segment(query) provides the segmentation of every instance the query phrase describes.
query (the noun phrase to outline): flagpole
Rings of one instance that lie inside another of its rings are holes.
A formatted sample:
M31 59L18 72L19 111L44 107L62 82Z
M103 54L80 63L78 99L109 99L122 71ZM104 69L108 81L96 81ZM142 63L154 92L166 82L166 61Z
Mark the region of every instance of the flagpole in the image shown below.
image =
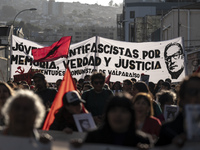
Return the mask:
M95 56L94 63L95 61L94 65L94 69L96 69L96 62L97 50L97 46L98 48L97 43L97 38L99 37L95 36L95 43L96 47Z
M10 33L9 39L10 43L10 49L8 55L7 61L9 62L7 62L8 68L9 68L7 74L8 72L7 76L8 80L11 80L11 70L12 72L11 67L11 61L12 51L13 37L13 32L14 26L12 25L11 24Z

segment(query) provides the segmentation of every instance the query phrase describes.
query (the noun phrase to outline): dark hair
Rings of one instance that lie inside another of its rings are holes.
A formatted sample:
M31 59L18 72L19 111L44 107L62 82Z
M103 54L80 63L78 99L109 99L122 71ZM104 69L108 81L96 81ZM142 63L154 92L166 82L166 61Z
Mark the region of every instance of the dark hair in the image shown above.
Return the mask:
M154 94L155 86L156 85L152 82L149 82L149 85L148 86L151 93Z
M141 92L139 93L135 96L135 97L133 101L133 105L138 101L142 99L143 98L147 103L150 108L150 112L149 112L148 116L153 116L154 115L153 104L152 96L150 94Z
M184 99L187 86L188 83L193 80L194 81L195 80L199 80L200 82L200 74L199 73L195 73L191 75L184 78L185 79L181 82L179 92L178 91L179 102Z
M131 78L131 80L134 84L137 80L135 78Z
M154 90L154 93L153 93L155 97L156 94L159 90L161 86L164 81L165 80L160 79L157 83Z
M56 84L58 82L62 82L62 79L58 79L57 81L56 79Z
M165 82L169 82L171 85L172 80L170 78L166 78L165 81Z
M83 84L84 80L85 79L81 78L78 80L78 84Z
M108 129L112 129L111 128L108 121L108 114L111 109L115 107L123 107L129 110L131 114L132 118L131 116L130 126L129 124L129 129L131 133L135 132L136 128L135 123L135 112L131 101L132 97L129 93L123 92L125 93L120 93L114 96L110 97L110 98L107 104L105 111L105 121L103 127Z
M78 82L76 78L73 78L73 80L75 83L76 85L77 83Z
M116 87L114 86L118 84L120 86L119 89L120 90L122 90L122 87L120 81L115 81L117 82L113 83L111 90L116 90L114 88Z
M166 102L170 102L174 103L176 99L176 95L173 91L167 90L163 90L159 92L156 94L156 98L157 97L159 103L163 106L163 104L164 106Z
M134 87L140 92L149 93L149 89L146 83L142 81L139 81L135 83L134 82L133 87Z
M129 85L133 85L133 84L132 80L128 79L126 79L122 81L126 83Z
M172 89L171 88L171 86L169 82L166 81L161 84L166 87L167 87L168 90Z
M105 81L105 74L104 74L101 72L96 72L92 74L91 78L91 82L92 84L95 79L99 79L103 80L104 83Z
M178 46L180 48L181 52L182 55L183 53L183 49L181 45L181 44L174 42L176 43L169 43L165 48L164 55L166 58L167 52L167 50L172 46Z
M84 80L89 77L92 77L89 75L85 75L84 78Z

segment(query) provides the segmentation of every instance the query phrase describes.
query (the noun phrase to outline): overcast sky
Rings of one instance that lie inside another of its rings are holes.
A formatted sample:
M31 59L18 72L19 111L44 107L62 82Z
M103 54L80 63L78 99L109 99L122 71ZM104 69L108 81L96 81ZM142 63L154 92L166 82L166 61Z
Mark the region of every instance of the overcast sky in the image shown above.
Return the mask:
M107 6L108 6L108 4L110 0L55 0L58 2L79 2L85 4L83 3L91 4L95 4L96 3L100 5ZM113 3L117 3L118 4L123 3L123 0L113 0Z

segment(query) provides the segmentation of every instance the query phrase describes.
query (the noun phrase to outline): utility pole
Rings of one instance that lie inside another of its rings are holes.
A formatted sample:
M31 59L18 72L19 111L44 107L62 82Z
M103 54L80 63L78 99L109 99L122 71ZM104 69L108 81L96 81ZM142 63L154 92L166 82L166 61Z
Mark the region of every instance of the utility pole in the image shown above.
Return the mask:
M178 38L180 35L180 4L179 1L181 0L178 0Z

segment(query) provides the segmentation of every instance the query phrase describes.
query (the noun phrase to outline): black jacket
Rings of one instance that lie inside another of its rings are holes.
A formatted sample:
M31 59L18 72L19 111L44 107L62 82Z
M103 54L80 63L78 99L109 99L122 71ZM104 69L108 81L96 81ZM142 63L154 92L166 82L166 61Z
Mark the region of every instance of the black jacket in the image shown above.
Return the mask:
M160 146L167 145L172 143L173 138L182 133L184 133L184 117L182 112L180 112L175 119L162 125L160 132L159 138L156 144L156 146Z
M106 144L119 145L123 146L136 147L138 143L149 144L151 143L151 141L147 135L145 133L141 132L142 133L138 132L134 133L135 132L128 132L120 134L112 132L107 129L99 129L88 133L87 137L86 135L85 143L93 143Z

